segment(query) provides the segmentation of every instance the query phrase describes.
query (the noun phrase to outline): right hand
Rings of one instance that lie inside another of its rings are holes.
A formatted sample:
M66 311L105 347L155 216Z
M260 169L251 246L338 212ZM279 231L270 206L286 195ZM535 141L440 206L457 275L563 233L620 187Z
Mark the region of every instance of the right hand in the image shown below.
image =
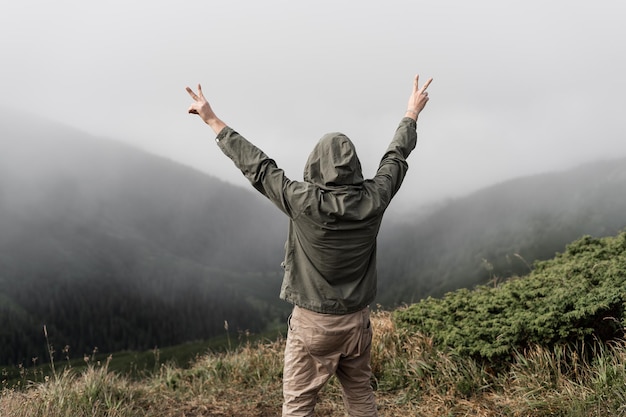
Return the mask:
M420 89L419 84L419 75L416 75L414 79L413 89L408 101L407 108L406 116L417 120L419 114L424 108L429 99L427 89L433 79L431 78L428 79Z

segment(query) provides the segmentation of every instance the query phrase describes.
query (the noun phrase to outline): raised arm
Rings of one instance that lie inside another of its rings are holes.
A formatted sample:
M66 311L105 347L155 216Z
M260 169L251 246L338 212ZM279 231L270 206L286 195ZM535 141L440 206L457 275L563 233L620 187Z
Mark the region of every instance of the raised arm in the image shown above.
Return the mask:
M428 97L428 93L426 90L432 81L430 77L420 89L419 84L419 75L416 75L414 79L413 89L409 98L405 115L407 117L417 120L420 113L424 108L429 99Z
M408 101L405 117L400 122L392 140L379 165L374 181L379 187L383 196L386 196L386 204L388 204L399 189L405 177L408 167L407 158L416 146L417 139L416 124L417 119L420 113L424 108L428 100L428 94L426 90L432 81L431 77L420 89L419 84L419 75L415 75L412 91Z
M204 122L212 128L216 135L220 133L226 126L226 124L216 116L210 105L202 93L201 85L198 83L198 91L197 95L190 87L186 87L186 90L194 101L190 106L187 113L196 114L200 116Z

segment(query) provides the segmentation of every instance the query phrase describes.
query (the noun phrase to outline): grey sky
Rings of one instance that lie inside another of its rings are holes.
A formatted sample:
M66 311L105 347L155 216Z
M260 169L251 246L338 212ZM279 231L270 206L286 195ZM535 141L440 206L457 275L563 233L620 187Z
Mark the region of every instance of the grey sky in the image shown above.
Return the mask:
M410 172L398 200L423 203L460 194L516 176L561 169L600 158L626 156L625 116L626 75L626 2L620 0L591 2L554 0L386 1L160 1L10 0L0 4L0 104L31 111L97 135L125 141L243 186L246 181L214 144L212 131L197 118L185 113L190 101L183 87L200 83L217 114L274 158L292 179L302 179L302 167L315 142L327 131L343 131L356 143L366 176L371 176L405 109L414 73L435 79L429 90L431 99L418 124L419 145L410 159Z

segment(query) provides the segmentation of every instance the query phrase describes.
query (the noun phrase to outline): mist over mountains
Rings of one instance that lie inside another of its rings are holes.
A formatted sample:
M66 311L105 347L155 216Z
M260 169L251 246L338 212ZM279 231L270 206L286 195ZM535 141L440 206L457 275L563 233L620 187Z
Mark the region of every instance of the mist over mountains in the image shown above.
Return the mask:
M569 170L519 178L488 187L464 197L443 203L426 218L414 224L398 222L380 234L379 274L385 277L386 290L381 293L380 302L390 305L417 301L428 296L440 296L449 291L505 279L512 276L522 276L530 272L534 261L550 259L558 252L564 251L566 244L584 235L601 236L615 235L626 227L626 158L591 163Z
M283 316L276 300L280 284L279 266L287 221L261 195L228 184L168 160L150 155L119 143L90 137L81 132L15 113L11 118L2 120L0 159L0 342L0 363L24 361L28 364L33 356L44 358L43 327L45 323L57 351L66 345L80 355L97 347L102 351L149 348L205 338L224 332L224 322L228 320L231 330L262 330L269 321Z
M57 352L67 345L78 356L98 347L102 351L154 348L223 334L225 320L232 330L262 331L270 322L284 320L290 306L278 299L287 218L254 190L236 187L178 163L25 114L5 110L0 117L0 364L30 363L32 357L45 358L44 323ZM594 163L569 171L524 178L489 187L466 197L443 203L418 222L405 222L399 217L386 218L379 239L379 302L386 307L528 271L535 259L548 259L582 234L608 235L626 227L626 159Z

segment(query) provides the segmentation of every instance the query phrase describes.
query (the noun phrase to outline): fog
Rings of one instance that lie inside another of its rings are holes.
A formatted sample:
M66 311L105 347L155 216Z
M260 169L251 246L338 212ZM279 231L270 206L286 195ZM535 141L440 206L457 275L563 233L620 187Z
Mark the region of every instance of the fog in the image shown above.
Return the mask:
M295 2L283 1L111 1L105 2L22 0L0 4L0 50L3 63L0 69L0 106L27 111L101 137L116 139L185 164L238 185L246 185L245 180L215 145L213 132L196 117L186 113L190 100L184 89L200 83L218 116L268 153L294 179L301 179L304 163L315 142L327 131L343 131L355 142L367 177L372 175L404 111L414 73L435 78L429 90L431 99L418 122L419 144L409 161L410 170L396 205L423 204L456 196L518 176L563 169L597 159L626 156L624 113L626 58L624 53L626 2L539 1L501 2L496 0L419 2L413 1L360 2L336 1Z

